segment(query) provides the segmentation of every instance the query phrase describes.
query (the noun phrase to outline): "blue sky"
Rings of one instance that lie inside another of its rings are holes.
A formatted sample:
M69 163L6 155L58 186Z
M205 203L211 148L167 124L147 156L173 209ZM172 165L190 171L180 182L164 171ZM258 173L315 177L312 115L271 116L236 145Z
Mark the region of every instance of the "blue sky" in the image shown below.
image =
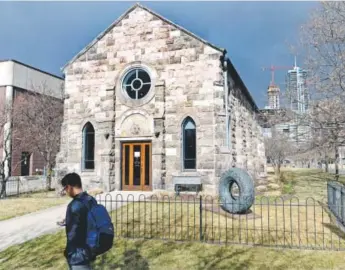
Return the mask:
M307 21L310 11L317 6L318 2L170 2L142 2L141 3L214 44L227 49L229 56L259 107L264 107L266 103L266 91L270 78L270 72L262 71L261 67L271 65L288 66L293 64L294 58L289 49L289 44L294 44L298 37L298 31L301 24ZM101 32L136 2L0 2L0 59L15 59L61 76L60 68ZM285 70L276 71L276 83L284 83Z

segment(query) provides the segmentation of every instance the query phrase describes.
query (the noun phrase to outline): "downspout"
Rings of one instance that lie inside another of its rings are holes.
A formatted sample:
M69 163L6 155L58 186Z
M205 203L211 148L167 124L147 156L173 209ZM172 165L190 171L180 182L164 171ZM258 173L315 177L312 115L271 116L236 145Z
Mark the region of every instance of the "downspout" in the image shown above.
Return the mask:
M229 60L225 57L226 53L226 50L223 55L223 75L224 81L223 88L224 86L225 105L225 116L226 120L225 122L226 138L226 142L225 146L229 149L230 144L229 143L230 139L229 128L229 114L228 110L229 106L228 102L229 100L228 78L228 69L227 60Z

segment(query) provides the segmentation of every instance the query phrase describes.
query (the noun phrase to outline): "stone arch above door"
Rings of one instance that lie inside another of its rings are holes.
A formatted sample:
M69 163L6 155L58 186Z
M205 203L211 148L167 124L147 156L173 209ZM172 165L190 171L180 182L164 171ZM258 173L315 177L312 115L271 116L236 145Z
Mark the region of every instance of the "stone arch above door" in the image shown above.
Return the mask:
M133 112L131 113L127 112L120 122L120 126L119 124L117 131L116 129L117 136L124 137L133 137L152 136L153 132L153 122L152 118L148 116L147 115L137 111L138 112Z

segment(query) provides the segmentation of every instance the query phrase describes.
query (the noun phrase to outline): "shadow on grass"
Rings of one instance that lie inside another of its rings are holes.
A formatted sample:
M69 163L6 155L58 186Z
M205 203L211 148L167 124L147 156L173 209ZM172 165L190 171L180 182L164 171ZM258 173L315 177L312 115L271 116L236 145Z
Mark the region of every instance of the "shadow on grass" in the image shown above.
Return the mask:
M140 250L136 248L134 249L130 249L125 251L122 255L122 262L117 261L110 258L106 261L105 258L108 254L106 254L100 259L100 263L94 268L97 269L110 269L131 270L149 270L149 264L147 260L140 254Z
M233 258L244 256L247 251L248 250L237 250L231 253L227 252L225 248L221 248L212 256L206 256L200 257L196 266L196 269L216 269L223 268L219 265L224 261L230 259L235 259ZM229 265L229 269L246 269L250 266L250 262L248 261L238 261L237 263Z
M345 240L345 233L334 224L328 223L322 223L323 225L324 226L330 230L330 231L336 235L341 239Z
M336 253L306 252L286 249L285 251L256 247L252 248L235 245L223 246L215 244L206 244L198 242L181 242L146 240L133 240L117 239L113 248L108 252L98 258L93 266L94 270L117 269L123 270L170 269L332 269L332 265L344 266L343 261L343 257L341 253ZM63 234L59 233L54 235L43 237L37 240L13 247L3 252L0 252L0 269L67 269L67 265L63 255L64 241Z
M122 270L128 270L133 269L137 270L138 269L147 270L149 269L149 265L146 259L141 256L139 250L135 249L130 249L132 250L127 250L123 255L124 259L124 263L123 264L120 268Z

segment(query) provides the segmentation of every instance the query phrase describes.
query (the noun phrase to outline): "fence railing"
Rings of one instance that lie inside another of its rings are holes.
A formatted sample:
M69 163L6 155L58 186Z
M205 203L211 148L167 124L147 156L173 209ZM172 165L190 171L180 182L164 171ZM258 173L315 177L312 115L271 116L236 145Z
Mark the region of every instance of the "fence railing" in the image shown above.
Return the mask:
M345 226L345 186L341 184L338 182L333 181L329 181L327 184L327 195L328 199L327 203L330 210L335 216L340 223Z
M19 178L13 178L15 179L10 179L5 182L1 182L1 191L3 187L2 185L6 185L4 192L3 197L14 196L18 196L20 193L21 188L20 187L20 182Z
M45 176L34 176L32 177L11 177L11 178L4 182L0 182L0 193L3 189L3 185L5 185L5 189L4 192L0 198L1 199L9 197L12 197L39 191L45 190L46 186Z
M98 196L98 201L106 206L111 215L115 228L117 238L136 238L184 241L198 241L210 243L228 244L241 244L287 248L333 250L345 250L345 236L332 221L327 208L327 204L313 199L300 200L296 197L286 198L279 197L275 198L269 197L258 197L248 212L243 214L230 214L223 210L221 201L215 198L196 196L149 196L133 194L128 196L120 194L114 196L108 195Z

